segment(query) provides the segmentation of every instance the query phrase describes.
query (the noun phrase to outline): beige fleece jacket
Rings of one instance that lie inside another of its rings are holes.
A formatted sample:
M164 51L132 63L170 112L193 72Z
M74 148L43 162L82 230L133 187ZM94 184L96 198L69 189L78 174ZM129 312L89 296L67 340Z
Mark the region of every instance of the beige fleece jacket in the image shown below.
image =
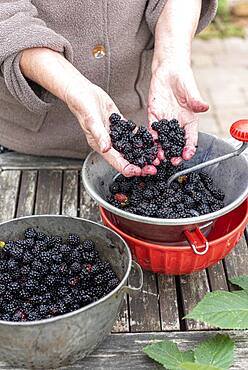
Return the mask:
M77 121L65 104L32 82L25 79L20 70L19 63L21 53L25 48L40 47L47 47L64 54L85 77L105 90L112 98L120 110L125 116L138 122L146 122L146 108L148 91L151 75L150 71L153 53L153 38L155 26L167 0L100 0L96 1L70 0L23 0L13 1L0 0L0 144L16 151L30 154L84 158L89 151L85 137ZM202 0L202 10L197 32L204 28L214 16L218 0ZM93 51L98 44L102 47L105 55L101 58L96 58Z

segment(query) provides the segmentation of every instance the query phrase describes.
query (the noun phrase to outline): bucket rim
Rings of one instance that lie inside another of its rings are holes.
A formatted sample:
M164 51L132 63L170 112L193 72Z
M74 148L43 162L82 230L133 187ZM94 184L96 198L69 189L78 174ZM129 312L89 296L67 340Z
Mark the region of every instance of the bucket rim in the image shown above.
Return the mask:
M3 225L16 221L28 219L42 218L51 218L55 217L58 218L62 218L73 219L89 223L96 226L96 225L117 236L121 241L125 247L128 257L128 265L127 270L125 274L116 288L106 295L100 299L85 306L79 309L65 314L50 318L46 319L30 321L22 322L16 322L10 321L0 320L0 325L10 326L25 327L31 327L38 326L46 324L52 324L60 320L70 318L74 316L82 313L104 302L114 295L120 293L127 280L129 275L131 271L132 263L132 257L130 249L127 243L118 233L102 224L83 218L65 215L47 214L40 214L38 215L25 216L11 219L0 223L0 227Z
M248 196L248 186L246 186L246 190L235 200L229 204L217 211L213 212L203 215L195 217L184 218L170 219L166 219L151 217L147 217L131 213L120 209L113 206L100 196L97 192L92 189L90 182L87 175L87 168L90 167L90 162L94 156L100 156L98 152L91 151L85 160L81 172L81 177L86 191L92 199L94 199L99 205L118 216L141 224L149 224L161 226L190 225L198 225L202 223L217 219L218 218L237 208L241 204L243 203ZM242 153L240 156L245 160L248 166L247 157ZM232 147L234 147L230 143L226 143Z
M123 231L121 230L115 225L112 222L107 216L104 208L100 207L100 213L102 218L106 219L111 226L109 226L113 231L112 227L113 227L115 232L120 232L124 239L127 235L128 241L136 244L137 240L140 245L150 249L156 249L162 252L167 251L174 251L179 252L192 250L191 246L189 245L181 245L183 246L178 245L172 246L174 245L162 245L150 242L136 238L127 234ZM229 233L222 236L214 240L209 241L209 247L214 247L218 243L224 242L226 238L231 236L239 231L240 227L246 223L248 219L248 198L240 205L241 207L244 203L245 210L245 214L241 222L232 230ZM203 248L205 247L204 245Z

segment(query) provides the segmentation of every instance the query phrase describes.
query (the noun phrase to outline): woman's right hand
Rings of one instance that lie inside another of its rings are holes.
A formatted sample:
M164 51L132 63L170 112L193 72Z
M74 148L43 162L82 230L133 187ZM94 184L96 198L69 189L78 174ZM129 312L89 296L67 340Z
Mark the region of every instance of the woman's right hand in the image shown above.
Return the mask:
M102 155L105 160L119 172L128 177L141 175L141 169L125 160L120 153L113 149L108 131L109 131L109 117L114 112L118 113L118 110L111 98L99 87L93 84L87 79L68 61L59 53L49 49L43 48L24 49L21 56L20 63L21 70L24 75L38 84L66 103L71 111L77 118L86 136L88 142L91 147Z
M111 140L109 134L109 118L111 114L115 112L120 114L118 109L107 93L101 88L85 79L80 80L76 78L69 83L66 89L64 99L72 113L76 116L86 136L87 141L91 148L101 154L105 160L119 172L128 177L141 175L141 169L125 160L121 154L112 147Z

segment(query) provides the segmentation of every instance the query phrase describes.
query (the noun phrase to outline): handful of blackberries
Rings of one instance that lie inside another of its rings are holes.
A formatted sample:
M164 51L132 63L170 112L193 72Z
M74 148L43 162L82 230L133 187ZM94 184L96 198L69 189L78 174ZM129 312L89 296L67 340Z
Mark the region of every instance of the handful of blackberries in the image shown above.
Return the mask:
M46 234L42 232L38 232L33 228L27 228L24 233L24 238L0 243L0 320L13 321L28 321L46 319L74 311L100 299L118 286L119 281L109 262L101 260L93 240L81 240L77 234L69 234L65 241L59 236Z
M123 155L123 157L131 163L142 168L146 165L151 165L157 156L158 150L158 144L160 144L165 153L166 158L169 159L173 157L180 157L185 145L185 130L179 126L178 121L174 119L170 121L165 119L152 123L152 129L157 131L158 139L154 142L153 137L146 127L142 126L138 127L130 120L126 121L121 119L121 118L118 114L114 113L110 117L110 135L113 147Z
M200 216L206 214L217 211L225 206L223 202L225 196L223 192L215 186L212 178L206 172L196 173L192 173L186 176L181 176L168 187L167 182L170 176L183 169L183 164L176 167L171 164L170 159L173 157L181 157L185 143L185 130L179 126L178 121L174 119L170 121L164 119L152 124L152 129L158 132L158 140L154 143L151 135L145 127L140 127L136 132L136 125L131 121L122 121L120 116L114 113L110 118L110 134L114 148L123 154L128 161L141 167L152 163L157 154L157 146L160 145L164 151L166 159L160 162L157 168L157 174L152 176L127 178L121 175L116 178L110 188L111 195L107 197L108 202L114 206L123 210L143 216L162 218L183 218Z

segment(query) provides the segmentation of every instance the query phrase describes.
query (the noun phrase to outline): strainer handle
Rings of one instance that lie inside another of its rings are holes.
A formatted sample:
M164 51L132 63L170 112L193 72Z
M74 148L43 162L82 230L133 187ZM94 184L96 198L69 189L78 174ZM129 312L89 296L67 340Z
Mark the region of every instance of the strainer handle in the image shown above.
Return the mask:
M132 294L136 292L140 291L143 286L143 272L139 264L134 261L132 261L131 271L133 269L135 271L136 271L139 277L139 283L138 287L128 286L123 286L122 289L125 293Z
M209 243L208 241L199 228L197 227L196 229L191 231L189 230L185 230L184 233L194 253L198 255L204 255L208 252L209 248ZM200 249L205 248L202 250Z

